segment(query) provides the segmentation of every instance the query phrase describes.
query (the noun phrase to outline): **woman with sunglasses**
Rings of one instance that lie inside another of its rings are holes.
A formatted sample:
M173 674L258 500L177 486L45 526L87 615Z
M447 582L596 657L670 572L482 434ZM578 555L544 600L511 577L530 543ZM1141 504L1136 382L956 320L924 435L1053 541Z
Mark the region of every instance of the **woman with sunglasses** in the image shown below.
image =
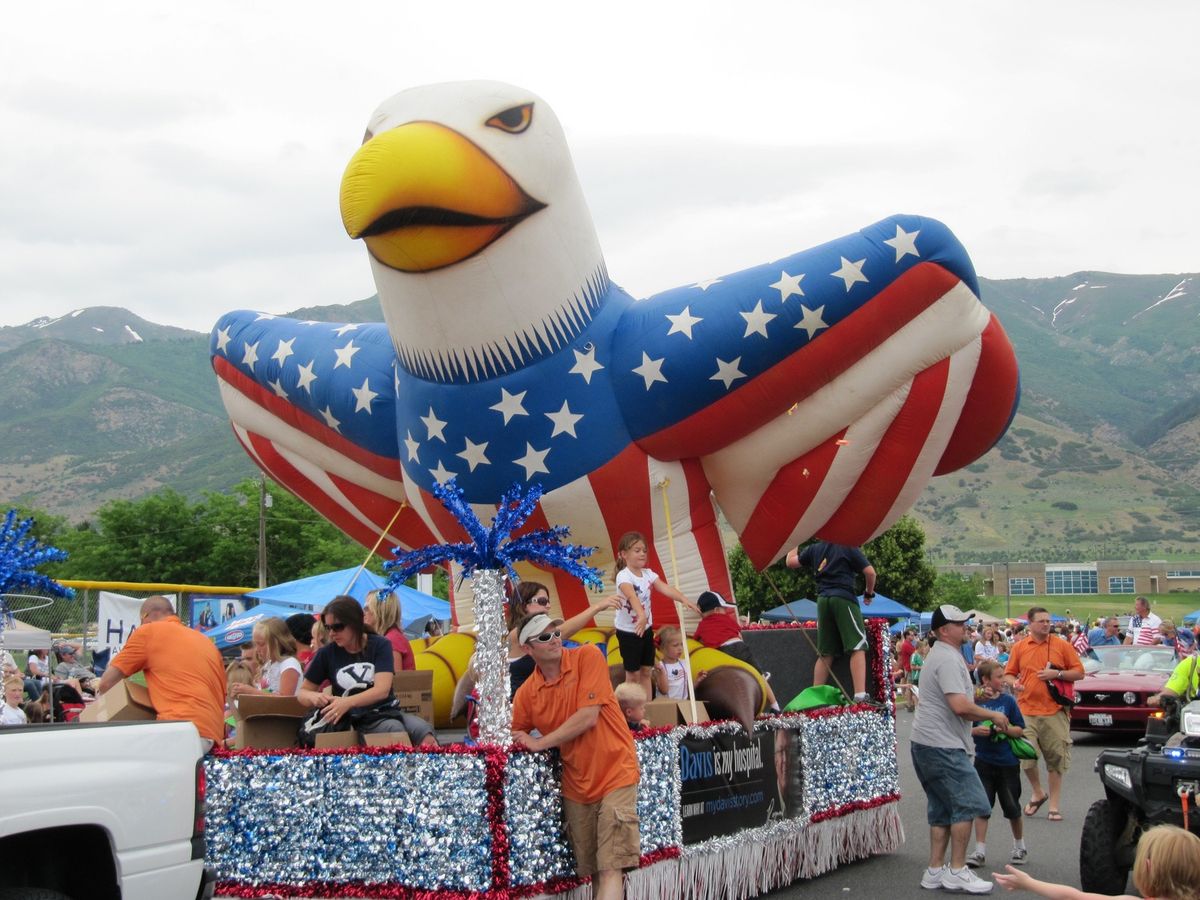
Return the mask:
M534 581L521 581L516 585L509 609L508 623L510 627L509 644L510 698L533 672L535 664L526 647L519 642L517 625L529 615L535 613L550 614L550 597L548 588L544 584ZM589 624L596 614L608 609L616 609L620 603L620 597L612 596L594 604L583 612L563 622L560 627L561 637L566 640Z
M394 664L391 644L366 626L362 607L353 597L339 596L328 604L321 615L321 621L330 642L318 650L309 665L297 697L302 704L322 710L321 721L333 731L346 724L363 733L397 733L406 731L414 745L437 745L432 726L419 717L402 711L397 704L393 691ZM328 679L332 694L322 693L318 687Z

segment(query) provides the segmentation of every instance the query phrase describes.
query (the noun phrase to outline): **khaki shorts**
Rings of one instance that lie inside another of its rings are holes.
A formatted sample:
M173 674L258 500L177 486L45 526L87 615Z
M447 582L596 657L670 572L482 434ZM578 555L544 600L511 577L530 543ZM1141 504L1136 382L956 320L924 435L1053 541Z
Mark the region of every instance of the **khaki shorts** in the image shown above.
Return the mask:
M1065 773L1070 769L1072 741L1070 737L1069 719L1066 712L1060 712L1050 716L1025 716L1024 736L1037 748L1040 757L1045 763L1048 772ZM1022 769L1037 769L1038 760L1022 760Z
M615 789L595 803L582 803L563 798L568 838L575 856L577 876L588 877L598 872L638 868L640 860L640 836L637 809L637 784Z

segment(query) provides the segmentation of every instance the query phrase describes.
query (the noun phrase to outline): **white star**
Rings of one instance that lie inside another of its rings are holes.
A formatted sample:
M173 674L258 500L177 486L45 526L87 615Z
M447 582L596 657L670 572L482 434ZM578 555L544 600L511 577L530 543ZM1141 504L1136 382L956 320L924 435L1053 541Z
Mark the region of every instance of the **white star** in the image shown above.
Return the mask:
M801 304L803 316L801 321L794 326L797 329L801 329L805 330L810 340L817 330L829 327L823 320L822 315L824 309L824 305L812 310Z
M352 365L352 358L361 348L355 347L352 340L341 348L335 348L335 353L337 357L337 361L334 366L334 370L342 365L350 369Z
M426 425L428 433L428 439L432 440L435 437L445 443L445 438L442 432L447 422L438 419L431 405L428 416L420 417L421 421Z
M733 382L738 379L748 377L740 371L740 366L741 356L729 362L726 362L718 358L716 360L718 368L716 374L712 375L709 380L715 380L724 382L726 390L730 388Z
M859 282L867 283L868 279L862 274L862 268L866 260L865 258L855 262L851 262L844 257L840 257L841 267L836 271L831 273L831 277L836 277L844 280L847 292L850 290L854 283Z
M464 451L455 454L467 461L470 467L472 473L478 464L490 464L490 460L485 455L488 444L486 441L480 444L476 444L468 438L464 438L465 442L465 447Z
M545 464L545 459L550 450L536 450L527 442L525 456L512 461L516 464L523 466L526 470L526 477L527 481L538 472L549 474L549 471Z
M314 325L321 324L314 320L306 320L299 323L301 325L306 326L310 326Z
M666 383L667 379L662 375L661 368L665 358L666 357L653 360L644 352L642 353L642 365L631 370L644 379L646 389L649 390L652 384L658 381Z
M297 388L307 390L311 395L311 383L316 380L318 376L316 376L313 370L314 360L310 360L309 364L298 367L299 378Z
M276 379L269 383L276 396L286 400L288 396L279 379Z
M294 353L292 348L295 338L287 341L279 340L278 348L272 356L271 359L279 362L282 367L288 357Z
M692 316L690 312L690 306L685 306L681 313L677 315L666 314L666 318L672 323L668 332L668 336L674 333L680 333L685 334L688 339L692 339L692 329L694 325L702 321L702 318Z
M419 442L414 439L411 434L411 430L406 430L406 438L404 442L408 451L408 461L419 461L418 456Z
M523 391L515 395L502 388L502 398L498 403L488 408L500 412L504 418L504 424L507 425L512 418L517 415L528 416L528 412L523 408L523 400L526 395L527 391Z
M569 370L569 374L578 374L584 377L586 383L590 384L591 377L594 372L605 367L597 362L595 358L595 347L593 346L585 353L572 349L575 356L575 365Z
M806 296L800 286L800 281L805 277L804 273L793 276L781 270L781 279L769 286L780 291L780 301L786 301L791 295Z
M256 317L254 321L272 320L276 317L274 315L263 313L259 313Z
M228 329L218 329L217 334L217 351L228 354L226 349L230 339L230 335Z
M767 338L767 324L776 317L776 314L765 313L762 307L762 301L758 300L755 308L750 312L738 312L746 320L746 327L743 337L749 337L753 332Z
M551 438L561 433L566 433L573 437L577 437L575 430L575 424L583 418L583 414L574 414L569 409L566 399L558 412L543 414L554 423L554 427Z
M696 282L696 283L691 286L706 291L710 287L723 281L719 278L713 278Z
M372 415L371 404L372 402L379 394L369 389L369 379L365 378L361 387L357 388L352 388L352 393L356 399L355 412L365 411Z
M251 368L258 362L257 350L260 342L256 342L252 345L248 343L244 342L244 356L241 364Z
M443 484L450 479L454 477L456 473L445 469L443 463L439 461L436 469L431 469L430 472L439 484Z
M920 255L915 246L915 241L920 232L919 230L910 233L905 231L897 224L895 238L884 240L884 243L893 247L896 253L895 262L900 262L903 257L910 254L920 259Z
M339 431L340 421L335 418L328 404L324 409L320 411L320 414L324 419L327 425L335 431Z
M356 330L360 325L356 323L349 324L345 324L334 330L334 333L339 336L344 336L346 332Z

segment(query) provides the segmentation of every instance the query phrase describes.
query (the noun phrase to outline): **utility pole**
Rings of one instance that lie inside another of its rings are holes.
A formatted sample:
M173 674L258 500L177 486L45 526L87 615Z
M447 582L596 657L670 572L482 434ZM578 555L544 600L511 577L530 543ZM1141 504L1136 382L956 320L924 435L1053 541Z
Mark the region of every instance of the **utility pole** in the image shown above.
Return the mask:
M1011 619L1011 581L1009 575L1009 562L1006 558L1005 565L1006 601L1006 618Z
M273 505L273 497L266 492L265 477L260 477L260 484L259 522L258 537L258 585L260 589L267 587L266 525L266 510Z

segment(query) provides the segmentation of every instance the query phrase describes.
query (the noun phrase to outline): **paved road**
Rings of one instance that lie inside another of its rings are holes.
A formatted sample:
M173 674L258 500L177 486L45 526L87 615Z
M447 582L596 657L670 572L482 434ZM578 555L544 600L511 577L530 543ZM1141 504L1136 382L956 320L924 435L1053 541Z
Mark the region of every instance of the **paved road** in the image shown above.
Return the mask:
M909 750L912 715L901 710L898 728L902 797L900 809L907 841L894 855L876 857L842 867L822 877L775 891L769 895L774 900L785 898L887 898L891 900L930 900L938 894L920 888L919 881L928 859L929 843L924 797L912 767ZM1025 840L1030 853L1027 869L1034 877L1079 886L1078 857L1082 821L1090 803L1103 796L1098 776L1092 770L1099 752L1109 746L1132 747L1136 740L1075 733L1071 769L1065 777L1061 823L1052 823L1046 820L1046 805L1035 819L1025 818ZM991 871L1001 870L1011 847L1011 831L997 808L990 824L988 845L989 867L978 873L989 880ZM1023 801L1029 797L1029 784L1022 779ZM998 885L993 894L1010 896ZM1034 895L1013 893L1013 897Z

